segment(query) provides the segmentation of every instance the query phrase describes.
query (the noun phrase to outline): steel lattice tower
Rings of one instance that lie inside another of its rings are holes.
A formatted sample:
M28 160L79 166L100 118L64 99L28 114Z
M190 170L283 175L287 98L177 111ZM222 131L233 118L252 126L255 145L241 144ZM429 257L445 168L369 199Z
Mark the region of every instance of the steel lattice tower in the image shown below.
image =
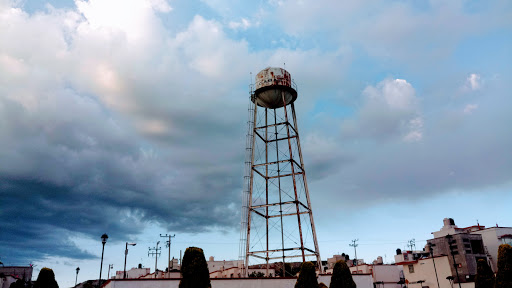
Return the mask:
M249 113L245 169L241 228L240 259L245 261L245 269L254 264L266 264L268 277L269 262L285 262L313 261L317 263L317 268L321 270L321 262L312 211L299 137L297 121L294 105L297 95L296 87L289 74L285 69L268 67L256 75L255 91L251 84L251 102L249 108ZM248 275L247 268L243 274Z

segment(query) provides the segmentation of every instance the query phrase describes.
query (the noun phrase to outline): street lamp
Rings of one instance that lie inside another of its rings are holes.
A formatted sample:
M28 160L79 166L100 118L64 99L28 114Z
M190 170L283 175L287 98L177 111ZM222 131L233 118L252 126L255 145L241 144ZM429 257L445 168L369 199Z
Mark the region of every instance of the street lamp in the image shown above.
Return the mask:
M103 234L101 237L102 241L102 254L100 268L100 274L98 284L98 288L101 286L101 281L102 267L104 252L104 247L107 241L108 237L108 235L107 234Z
M126 265L127 259L128 249L128 245L134 246L137 244L135 243L130 243L126 242L125 254L124 269L124 274L123 279L126 279Z
M80 270L80 269L78 266L76 269L76 275L75 286L76 288L77 282L77 277Z
M447 276L446 278L450 283L451 287L453 288L454 278L453 276Z

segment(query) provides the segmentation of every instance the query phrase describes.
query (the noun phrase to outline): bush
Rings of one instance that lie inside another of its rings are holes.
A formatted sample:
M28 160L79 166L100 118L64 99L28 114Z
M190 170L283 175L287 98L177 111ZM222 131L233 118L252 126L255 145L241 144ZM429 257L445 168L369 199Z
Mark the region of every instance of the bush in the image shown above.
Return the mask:
M35 286L34 284L34 288L59 288L59 287L55 279L55 276L53 270L45 267L40 270Z
M512 288L512 246L507 244L503 244L499 246L498 255L498 264L497 262L498 270L496 276L495 288Z
M356 284L353 280L352 275L345 261L341 260L339 260L335 264L331 278L330 288L356 288Z
M299 277L294 287L297 288L317 288L318 284L316 275L315 266L312 262L304 262L301 266Z
M190 247L185 250L181 269L182 277L178 288L211 288L211 286L208 267L205 259L203 251L201 248L194 247Z
M495 278L493 273L491 269L487 263L484 259L479 259L477 263L477 274L475 278L475 288L489 288L493 287L495 282Z
M255 271L249 274L249 278L258 278L265 277L265 274L261 272L258 271L258 272Z

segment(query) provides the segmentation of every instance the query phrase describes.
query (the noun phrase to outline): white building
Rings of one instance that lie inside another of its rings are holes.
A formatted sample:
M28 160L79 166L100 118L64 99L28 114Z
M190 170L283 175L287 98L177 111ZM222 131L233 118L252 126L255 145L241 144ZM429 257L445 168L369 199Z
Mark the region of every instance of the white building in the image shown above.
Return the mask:
M434 238L444 237L449 234L452 235L464 233L481 235L486 254L490 261L492 270L496 273L497 271L497 259L498 249L501 244L508 244L512 245L512 227L498 227L500 226L486 228L478 223L476 225L463 228L456 227L454 220L450 218L445 218L443 221L443 227L439 231L433 232Z
M512 227L497 227L484 228L482 225L483 229L471 232L471 234L478 234L482 235L482 239L487 255L491 262L491 267L496 274L497 270L497 261L498 249L501 244L507 244L512 245Z
M129 279L134 279L142 277L147 275L150 274L150 268L130 268L132 269L126 271L126 278ZM124 271L116 271L116 274L114 279L123 279L124 277Z
M438 287L438 282L440 288L452 288L459 284L453 285L453 281L448 278L452 277L449 256L439 256L441 257L427 258L422 258L396 264L403 265L403 269L405 281L405 285L409 287ZM469 282L467 283L460 283L463 288L474 288L474 282Z

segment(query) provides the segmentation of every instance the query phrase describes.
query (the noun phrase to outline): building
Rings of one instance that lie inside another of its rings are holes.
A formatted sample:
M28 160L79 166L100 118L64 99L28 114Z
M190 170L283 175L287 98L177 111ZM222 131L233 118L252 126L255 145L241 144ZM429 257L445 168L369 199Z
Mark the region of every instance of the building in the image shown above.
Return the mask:
M143 268L140 266L137 268L130 268L132 269L126 271L126 278L129 279L133 279L142 277L147 275L150 274L150 268ZM115 277L112 278L116 279L123 279L124 277L124 271L116 271L116 273Z
M345 260L353 276L358 275L369 275L375 287L379 287L376 285L384 285L384 287L393 288L401 288L400 284L396 284L400 281L400 275L403 274L401 265L389 264L384 264L382 257L379 256L372 264L366 264L362 259L358 259L358 266L354 265L353 260L347 260L348 255L343 254L341 255L335 255L327 260L327 264L325 272L328 275L332 274L335 263L340 260Z
M207 260L208 269L210 273L218 271L223 271L232 268L242 268L244 264L243 260L227 260L216 261L213 256L210 256L208 262ZM236 276L237 279L240 276ZM231 278L229 277L223 277L226 278ZM233 278L235 277L230 277Z
M20 279L27 283L31 281L33 272L33 268L30 264L30 266L6 266L0 267L0 288L7 288L14 282Z
M2 266L4 267L0 267L0 274L2 274L5 276L9 275L14 277L17 279L21 279L27 282L31 281L32 278L33 268L32 266Z
M507 244L512 245L512 227L500 227L496 225L496 227L492 227L486 228L483 226L479 226L483 228L471 232L471 234L476 234L481 235L484 246L485 251L490 261L491 267L493 272L497 273L497 261L498 249L501 244Z

